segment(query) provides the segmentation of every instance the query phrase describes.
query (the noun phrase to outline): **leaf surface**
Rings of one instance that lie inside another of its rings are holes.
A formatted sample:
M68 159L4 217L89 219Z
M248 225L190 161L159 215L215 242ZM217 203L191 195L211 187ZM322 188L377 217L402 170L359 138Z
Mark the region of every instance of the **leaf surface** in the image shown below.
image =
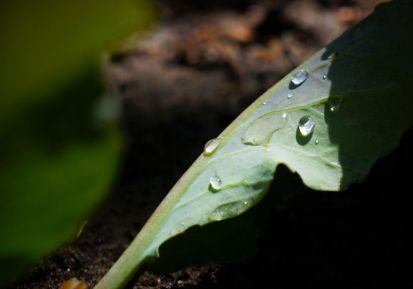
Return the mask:
M413 124L412 59L409 54L412 50L412 40L403 33L402 28L412 26L413 3L408 1L397 1L378 8L374 14L315 55L279 82L258 99L212 142L172 189L131 245L96 288L118 288L125 285L145 260L157 258L159 246L167 240L193 226L200 226L238 216L258 203L266 194L278 164L285 164L290 170L299 174L304 184L313 189L328 191L344 190L352 183L361 181L366 177L375 161L395 149L403 132Z

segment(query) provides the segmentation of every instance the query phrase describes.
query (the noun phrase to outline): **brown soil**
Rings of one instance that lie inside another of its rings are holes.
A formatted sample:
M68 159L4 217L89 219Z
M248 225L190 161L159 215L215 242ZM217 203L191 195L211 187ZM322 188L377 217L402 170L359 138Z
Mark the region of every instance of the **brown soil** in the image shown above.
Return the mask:
M66 280L72 277L85 280L91 287L101 278L128 245L167 192L202 150L204 143L218 134L253 100L289 71L329 41L370 12L378 1L313 0L305 1L194 1L180 0L161 3L162 19L150 34L126 51L115 53L107 70L112 88L122 99L124 106L123 122L128 141L127 151L116 183L108 200L88 222L79 238L40 264L20 282L17 289L57 289ZM391 288L413 288L412 265L407 262L413 258L412 240L409 236L413 214L412 186L406 171L401 168L413 161L407 150L412 143L411 130L396 153L379 162L365 184L354 186L348 192L336 193L311 192L307 194L283 196L283 202L275 208L268 235L264 237L258 255L239 263L190 267L176 272L160 274L146 271L133 283L133 288L374 288L385 285Z

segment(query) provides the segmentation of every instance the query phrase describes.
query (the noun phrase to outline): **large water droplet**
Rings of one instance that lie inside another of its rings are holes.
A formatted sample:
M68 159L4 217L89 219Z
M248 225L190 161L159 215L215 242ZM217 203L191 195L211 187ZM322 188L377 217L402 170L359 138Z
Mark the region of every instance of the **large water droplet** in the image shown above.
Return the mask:
M220 143L220 140L217 138L209 140L206 144L205 144L203 153L205 156L209 156L210 155L216 150Z
M212 176L209 181L209 183L211 187L214 191L217 191L221 189L222 187L222 180L217 176Z
M324 79L322 80L326 80L327 79L327 75L325 73L322 78Z
M291 99L293 97L293 93L288 93L287 95L287 99Z
M317 137L315 140L315 144L318 145L319 143L319 139Z
M283 119L287 118L288 115L285 111L282 115L282 118L285 118Z
M300 71L293 75L292 79L291 77L291 82L295 85L297 86L305 82L308 77L308 72L302 69Z
M315 125L314 121L313 120L310 116L303 116L299 121L298 127L300 134L304 137L306 137L313 133Z

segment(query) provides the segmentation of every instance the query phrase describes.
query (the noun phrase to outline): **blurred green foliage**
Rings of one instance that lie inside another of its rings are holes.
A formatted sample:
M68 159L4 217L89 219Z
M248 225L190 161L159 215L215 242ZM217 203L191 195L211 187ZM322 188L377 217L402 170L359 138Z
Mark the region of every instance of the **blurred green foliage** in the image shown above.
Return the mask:
M131 33L142 30L155 14L149 1L117 0L64 1L52 0L41 0L33 1L15 0L0 2L0 200L0 288L4 287L35 262L75 235L82 221L98 203L108 190L117 166L121 142L116 125L107 110L116 110L116 105L108 98L103 98L103 87L99 70L99 52L115 45L117 41Z

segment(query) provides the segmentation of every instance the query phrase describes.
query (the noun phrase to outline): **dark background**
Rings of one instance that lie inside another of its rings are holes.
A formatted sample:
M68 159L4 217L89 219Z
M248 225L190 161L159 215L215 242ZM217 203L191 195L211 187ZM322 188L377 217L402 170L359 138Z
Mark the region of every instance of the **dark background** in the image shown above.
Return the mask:
M204 143L218 134L253 100L289 71L346 29L370 13L378 1L313 0L303 1L193 1L160 1L161 19L147 36L128 48L114 53L105 69L108 75L110 90L119 96L123 104L122 122L127 140L127 149L119 174L119 180L114 184L111 196L89 221L78 239L41 263L21 281L17 288L58 288L65 280L74 277L84 280L91 286L99 280L128 245L167 192L202 150ZM263 201L274 201L266 232L263 236L256 256L237 263L189 267L172 273L156 273L147 271L134 281L133 288L407 288L413 288L411 223L413 201L410 165L413 161L411 151L413 138L411 129L405 134L397 151L376 163L365 183L354 185L346 192L314 192L301 185L298 177L281 170L274 178L286 178L295 184L293 190L282 190L275 184L269 194L278 196Z

